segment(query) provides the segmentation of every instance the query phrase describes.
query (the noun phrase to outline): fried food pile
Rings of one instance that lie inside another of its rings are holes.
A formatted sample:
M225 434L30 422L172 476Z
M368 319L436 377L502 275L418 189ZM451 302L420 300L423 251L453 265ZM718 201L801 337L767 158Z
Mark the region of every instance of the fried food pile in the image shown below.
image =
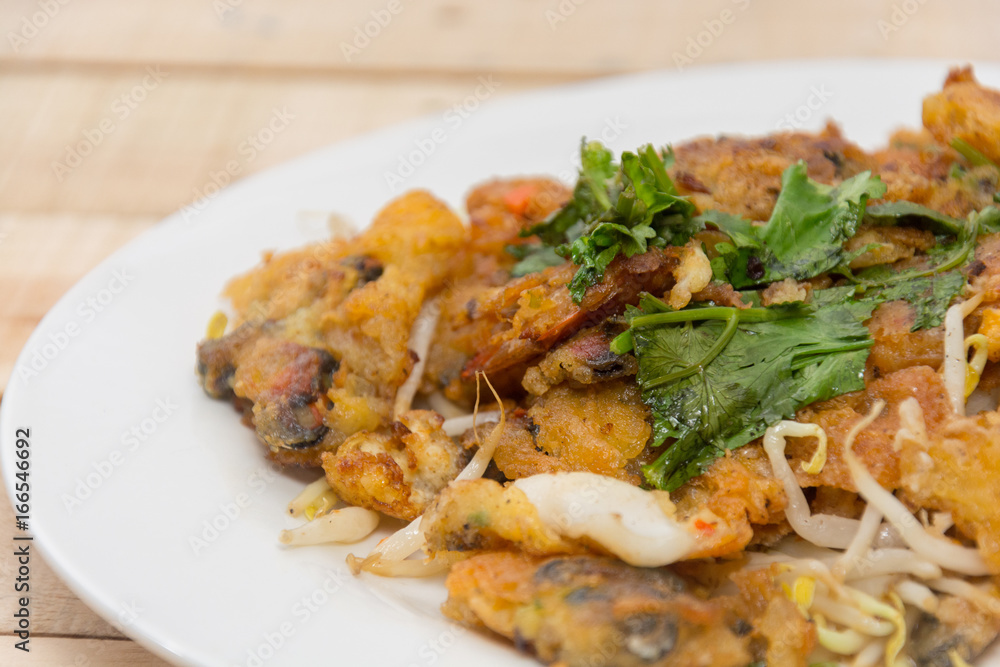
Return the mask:
M450 565L445 616L502 637L545 663L563 666L895 664L958 666L979 656L1000 632L1000 289L1000 96L961 68L923 102L924 129L897 131L884 149L866 153L831 124L817 134L785 133L756 138L700 138L659 151L647 146L615 163L606 148L584 143L580 181L573 190L548 178L498 179L479 186L467 196L467 224L427 191L410 192L388 204L362 234L276 255L229 284L230 324L198 345L197 372L207 394L234 402L274 462L323 469L321 514L336 522L336 500L414 523L411 532L428 561Z

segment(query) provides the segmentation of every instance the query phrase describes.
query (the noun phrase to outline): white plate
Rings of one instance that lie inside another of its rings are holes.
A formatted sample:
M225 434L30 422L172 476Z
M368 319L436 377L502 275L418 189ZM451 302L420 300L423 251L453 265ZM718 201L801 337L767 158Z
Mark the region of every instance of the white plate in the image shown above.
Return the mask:
M31 428L31 530L50 564L85 602L147 647L176 664L243 666L329 664L490 666L535 664L498 642L452 628L436 609L445 596L440 581L354 579L346 572L344 555L365 552L375 538L355 547L280 548L275 537L288 523L283 507L301 488L304 476L271 472L255 439L228 404L206 398L193 373L195 348L226 279L254 265L263 249L296 247L323 232L298 215L303 211L335 211L363 224L392 196L385 175L406 160L421 163L403 186L429 188L458 209L468 188L494 175L559 174L572 180L580 135L604 139L617 151L652 141L659 145L703 134L766 133L794 122L815 130L828 118L838 119L848 137L869 148L881 144L894 127L919 125L921 98L941 87L948 63L920 61L820 61L729 66L637 75L548 90L483 105L458 125L454 115L425 118L334 146L236 184L209 201L201 212L173 215L89 273L45 317L23 351L2 403L0 444L6 485L11 489L16 428ZM979 66L976 73L989 85L1000 86L998 66ZM998 652L984 664L1000 665Z

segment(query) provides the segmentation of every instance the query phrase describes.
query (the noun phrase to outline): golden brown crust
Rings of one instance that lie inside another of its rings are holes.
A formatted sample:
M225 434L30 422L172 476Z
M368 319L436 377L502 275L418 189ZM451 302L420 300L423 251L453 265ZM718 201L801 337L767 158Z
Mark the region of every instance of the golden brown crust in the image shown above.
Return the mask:
M464 367L463 376L470 379L478 370L490 374L527 363L582 328L603 322L606 318L622 313L627 304L636 304L642 291L660 295L674 283L672 271L678 264L684 249L675 247L663 249L651 248L649 252L627 258L620 256L611 262L601 283L589 287L579 305L573 302L568 286L577 270L576 266L568 263L513 280L475 302L475 317L491 330L491 334L485 345Z
M496 552L477 556L454 566L446 582L450 597L442 608L446 615L469 625L484 627L515 642L519 650L531 652L544 662L574 667L591 666L595 658L608 667L684 667L693 666L742 667L751 661L744 642L728 627L726 610L716 603L703 601L686 592L684 581L664 570L634 568L615 560L590 556L574 556L539 559L511 553Z
M537 399L527 411L518 411L508 421L494 455L494 461L501 472L511 480L545 472L584 471L607 475L637 484L640 478L626 466L643 451L650 436L651 428L647 422L648 408L642 403L638 387L632 381L616 380L576 388L566 385L559 385Z
M869 383L865 390L847 394L807 407L798 413L796 421L819 424L828 436L827 462L819 474L806 473L801 469L813 456L816 446L816 438L788 438L786 452L801 487L826 486L856 492L855 487L844 457L844 445L849 431L871 408L877 400L886 401L886 407L877 419L856 437L853 450L879 483L886 489L897 489L900 481L899 455L894 446L895 433L900 427L898 408L901 403L911 397L917 400L926 416L928 429L935 430L948 420L951 408L941 377L927 366L916 366L896 372Z
M763 662L770 667L805 667L808 663L808 656L816 646L817 638L815 626L804 618L795 605L787 599L774 580L776 572L773 568L736 572L731 578L740 590L740 597L730 603L744 615L752 619L750 638L755 650L755 659Z
M676 163L670 172L682 194L688 195L700 211L714 209L759 221L768 220L781 187L781 178L785 169L800 160L805 160L810 178L826 184L837 183L873 166L871 159L858 147L843 139L838 128L830 123L820 134L781 133L759 138L724 137L698 139L675 147Z
M564 382L568 382L575 386L595 384L637 374L638 364L632 354L615 354L610 349L611 341L626 328L624 324L620 325L608 320L601 326L585 329L552 350L537 364L527 369L522 380L522 387L531 394L538 396L545 394L551 388Z
M912 507L950 512L958 530L967 538L974 539L994 574L1000 574L1000 460L1000 413L988 412L974 417L954 418L940 429L929 429L929 443L905 438L900 453L901 489L904 497Z
M678 518L682 521L707 507L724 522L706 529L699 541L699 551L690 557L722 557L738 555L753 540L756 529L761 526L783 524L787 499L781 485L773 476L767 456L759 444L751 444L734 451L714 462L704 474L691 480L670 496L676 505Z
M412 520L421 514L447 484L455 478L468 461L468 453L441 430L442 416L432 411L414 410L404 414L389 426L374 432L362 431L349 436L335 451L322 454L322 464L329 484L341 499L353 505L373 509L403 520Z
M376 217L370 228L352 240L336 240L280 255L267 255L262 265L231 282L226 291L236 310L235 330L220 339L206 341L199 347L199 369L206 389L211 395L235 397L240 405L253 404L253 419L259 438L268 446L271 457L282 463L318 466L322 452L334 450L349 435L388 423L396 390L405 380L416 362L408 346L410 331L425 299L436 293L449 276L455 256L468 234L458 219L445 205L425 192L415 190L388 204ZM291 377L286 367L298 368Z
M925 98L923 106L923 123L941 144L947 145L955 137L966 142L995 162L1000 161L1000 92L982 87L976 80L970 67L951 70L941 92Z
M432 344L423 384L426 392L441 391L451 400L471 408L475 393L475 383L461 373L468 360L485 347L494 332L496 322L476 316L478 300L488 299L493 289L506 283L515 258L505 248L533 240L519 236L521 231L541 221L569 199L569 190L558 182L544 178L495 179L477 187L468 195L466 204L470 221L468 242L457 255L454 275L441 298L441 316ZM516 394L523 369L515 369L512 373L491 373L490 377L495 387L505 395Z
M448 551L469 552L515 550L532 555L547 555L577 553L588 553L588 549L578 542L564 539L542 521L535 507L521 490L512 485L505 487L490 479L456 481L443 491L428 509L421 523L424 530L429 553Z

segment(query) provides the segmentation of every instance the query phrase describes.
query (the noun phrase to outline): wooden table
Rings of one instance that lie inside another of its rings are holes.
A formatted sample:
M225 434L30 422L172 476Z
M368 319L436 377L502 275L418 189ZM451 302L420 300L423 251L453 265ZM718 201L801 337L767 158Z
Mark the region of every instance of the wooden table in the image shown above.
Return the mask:
M242 174L254 173L323 145L407 118L444 109L466 96L482 74L502 80L497 97L575 80L657 68L697 67L712 63L781 58L868 56L945 57L957 61L994 59L1000 4L979 0L843 0L823 3L768 0L712 0L700 3L648 0L510 0L500 3L447 0L356 0L350 3L319 0L4 0L0 13L0 287L0 394L29 333L65 290L102 259L167 214L198 198L213 176L235 157L242 141L265 126L277 108L295 114L286 129L246 164ZM31 654L14 650L15 562L6 546L0 559L0 665L159 665L164 664L93 613L38 559L33 560ZM0 544L11 545L15 520L6 495L0 502Z

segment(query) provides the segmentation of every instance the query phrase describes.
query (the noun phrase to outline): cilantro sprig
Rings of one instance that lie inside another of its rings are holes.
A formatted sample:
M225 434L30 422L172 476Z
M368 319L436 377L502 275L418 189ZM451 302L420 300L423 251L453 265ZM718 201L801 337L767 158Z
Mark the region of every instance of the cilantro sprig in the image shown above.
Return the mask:
M731 283L737 290L791 278L803 280L825 273L849 261L849 254L843 247L844 242L854 235L863 218L868 199L884 196L886 187L877 176L863 172L835 186L824 185L808 178L805 163L801 161L785 170L782 179L782 187L770 218L765 225L759 226L738 217L711 211L695 219L712 224L730 236L731 242L716 245L719 255L712 264L716 277Z
M679 195L667 172L674 158L668 149L663 157L649 144L634 152L622 152L620 164L615 164L612 153L598 141L581 144L581 171L570 202L542 223L524 231L521 236L537 235L542 243L529 247L513 270L515 277L552 264L553 255L569 259L579 266L568 288L575 303L580 303L588 287L600 283L609 264L619 255L627 257L647 252L649 248L683 244L704 226L692 219L695 209L691 202Z
M864 387L863 370L872 341L864 324L876 304L848 298L841 292L834 303L816 307L799 303L743 309L724 307L692 308L676 311L648 295L627 316L632 341L639 366L637 378L644 401L654 414L653 447L663 445L669 437L675 439L654 462L643 468L648 484L671 491L702 472L726 450L740 447L763 434L769 425L794 415L799 407Z

